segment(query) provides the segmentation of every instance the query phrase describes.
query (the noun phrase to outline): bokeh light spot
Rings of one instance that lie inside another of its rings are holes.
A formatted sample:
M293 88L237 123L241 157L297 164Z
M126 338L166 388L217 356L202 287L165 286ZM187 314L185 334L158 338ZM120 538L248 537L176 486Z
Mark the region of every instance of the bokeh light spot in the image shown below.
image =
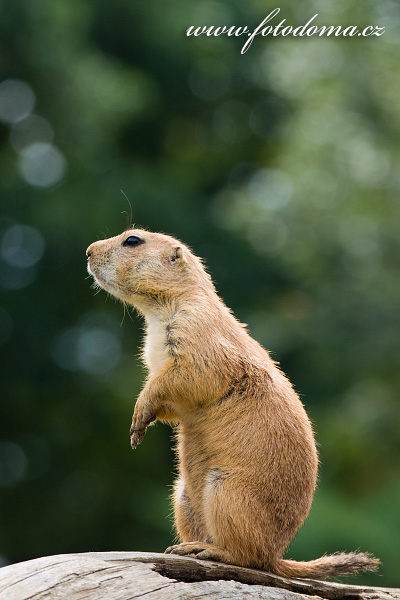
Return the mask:
M10 227L3 236L1 247L1 255L3 259L10 266L23 269L28 268L34 265L42 258L45 247L45 243L43 237L35 227L17 224Z
M31 87L27 84L25 82L13 79L9 79L0 83L0 120L7 124L12 124L16 123L30 115L33 110L35 103L35 95Z
M80 368L90 373L98 374L112 370L120 360L121 352L121 348L119 340L113 332L98 328L82 332L79 338L77 349L77 357Z
M99 313L90 313L83 321L81 326L68 329L55 338L52 349L52 356L55 363L63 369L71 371L83 371L96 375L108 372L115 368L120 361L122 353L120 337L120 330L114 319L108 319L106 315Z
M50 144L42 142L36 142L23 149L20 155L19 166L22 177L31 185L37 187L50 187L60 182L66 173L66 162L64 157L58 148Z

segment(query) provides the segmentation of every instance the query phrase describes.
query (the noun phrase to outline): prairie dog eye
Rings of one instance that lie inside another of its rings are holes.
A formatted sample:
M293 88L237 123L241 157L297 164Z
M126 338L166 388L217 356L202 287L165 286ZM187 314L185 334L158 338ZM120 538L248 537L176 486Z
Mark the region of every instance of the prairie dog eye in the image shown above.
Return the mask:
M122 246L135 246L144 243L144 240L141 239L136 236L129 236L128 238L123 241Z

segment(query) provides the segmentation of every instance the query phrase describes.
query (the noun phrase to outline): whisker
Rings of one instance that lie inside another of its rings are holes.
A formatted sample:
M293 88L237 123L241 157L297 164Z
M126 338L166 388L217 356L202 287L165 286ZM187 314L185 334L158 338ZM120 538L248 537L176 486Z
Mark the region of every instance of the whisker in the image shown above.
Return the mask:
M126 303L125 303L128 316L133 323L134 321L134 320L131 314L129 308L130 310L130 306Z
M130 202L128 197L122 189L121 188L121 193L123 194L127 201L129 205L130 209L130 216L127 215L129 214L125 211L122 211L121 214L124 214L125 212L127 219L127 229L133 228L132 219L133 219L132 206Z

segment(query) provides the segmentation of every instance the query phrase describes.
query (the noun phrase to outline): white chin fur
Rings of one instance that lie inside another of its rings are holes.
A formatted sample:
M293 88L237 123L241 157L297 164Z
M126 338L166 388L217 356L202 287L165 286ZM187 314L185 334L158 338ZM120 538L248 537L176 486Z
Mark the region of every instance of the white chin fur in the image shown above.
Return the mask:
M99 278L98 274L90 267L90 263L88 261L87 267L87 271L93 278L98 285L103 289L107 291L111 291L112 290L108 290L108 286L106 285L105 285L104 281L102 282Z

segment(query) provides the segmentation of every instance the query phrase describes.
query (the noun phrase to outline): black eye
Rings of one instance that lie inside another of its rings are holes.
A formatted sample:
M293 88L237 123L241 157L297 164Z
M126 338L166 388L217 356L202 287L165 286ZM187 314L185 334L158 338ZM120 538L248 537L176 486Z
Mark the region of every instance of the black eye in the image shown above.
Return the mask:
M135 246L144 243L144 240L141 239L135 236L129 236L122 244L122 246Z

